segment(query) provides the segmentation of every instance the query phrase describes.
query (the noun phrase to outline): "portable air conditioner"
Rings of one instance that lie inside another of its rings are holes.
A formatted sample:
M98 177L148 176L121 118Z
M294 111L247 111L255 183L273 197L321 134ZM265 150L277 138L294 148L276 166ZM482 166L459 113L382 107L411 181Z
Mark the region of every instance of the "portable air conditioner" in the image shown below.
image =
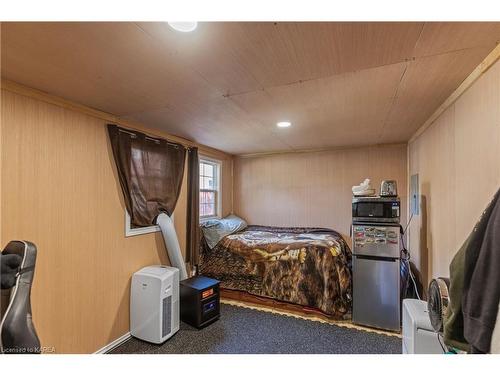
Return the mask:
M179 271L177 268L158 265L156 266L148 266L135 273L132 278L130 306L130 331L131 335L142 340L153 343L160 344L164 342L179 330Z
M439 333L434 330L429 317L427 302L415 299L403 299L403 315L402 319L403 323L402 334L403 338L402 343L402 350L403 354L441 354L444 352L439 340L440 340Z

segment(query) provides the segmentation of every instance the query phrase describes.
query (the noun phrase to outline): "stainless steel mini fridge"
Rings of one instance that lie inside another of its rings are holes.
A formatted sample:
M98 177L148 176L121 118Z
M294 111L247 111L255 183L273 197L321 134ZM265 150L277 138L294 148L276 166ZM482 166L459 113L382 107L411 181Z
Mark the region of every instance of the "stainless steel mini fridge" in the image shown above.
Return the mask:
M353 242L353 323L395 331L400 331L400 308L400 240L398 224L352 224Z

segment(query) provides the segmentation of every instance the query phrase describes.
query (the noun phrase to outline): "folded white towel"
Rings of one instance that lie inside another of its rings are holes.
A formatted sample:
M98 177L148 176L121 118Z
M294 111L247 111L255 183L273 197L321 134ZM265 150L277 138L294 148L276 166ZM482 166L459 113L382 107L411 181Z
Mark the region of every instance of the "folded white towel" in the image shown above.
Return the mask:
M353 193L357 193L365 191L372 189L370 181L370 179L366 179L359 185L353 186L352 189Z
M366 179L359 185L357 185L352 187L352 191L354 196L374 196L375 194L375 189L372 188L371 184L370 179Z

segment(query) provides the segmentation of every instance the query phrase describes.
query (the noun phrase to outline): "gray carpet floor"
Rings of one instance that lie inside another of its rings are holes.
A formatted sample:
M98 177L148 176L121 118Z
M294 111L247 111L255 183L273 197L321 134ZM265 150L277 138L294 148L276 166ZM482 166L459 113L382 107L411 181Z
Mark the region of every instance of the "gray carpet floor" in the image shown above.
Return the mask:
M182 323L178 332L170 339L161 345L152 344L133 338L113 350L112 354L138 353L149 354L370 354L388 354L401 353L401 342L400 338L322 323L245 308L221 304L221 318L209 326L199 330Z

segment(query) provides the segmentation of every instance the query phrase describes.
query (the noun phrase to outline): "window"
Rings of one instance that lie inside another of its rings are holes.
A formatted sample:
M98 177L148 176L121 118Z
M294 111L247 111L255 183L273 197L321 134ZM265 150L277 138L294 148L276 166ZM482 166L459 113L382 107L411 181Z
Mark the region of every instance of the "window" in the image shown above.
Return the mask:
M215 217L220 217L220 166L220 162L212 160L200 159L200 219Z

